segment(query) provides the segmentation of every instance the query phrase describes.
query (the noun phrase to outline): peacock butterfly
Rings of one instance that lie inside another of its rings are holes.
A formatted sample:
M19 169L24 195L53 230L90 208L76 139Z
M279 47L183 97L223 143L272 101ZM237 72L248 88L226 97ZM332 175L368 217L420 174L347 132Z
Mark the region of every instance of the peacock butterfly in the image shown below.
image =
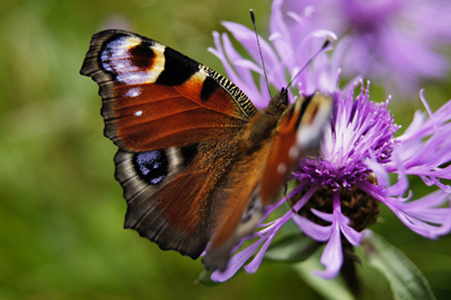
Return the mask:
M162 44L134 33L120 30L107 30L94 34L80 73L93 79L98 85L103 104L101 112L105 122L104 134L119 147L114 159L116 180L121 184L128 205L124 227L137 230L140 235L156 243L164 250L173 249L194 259L200 256L211 242L202 261L208 269L225 270L231 251L244 236L251 234L263 215L266 206L272 202L298 160L307 150L317 148L323 127L328 121L332 104L331 97L320 93L297 99L293 105L289 103L287 89L283 89L279 95L271 99L267 108L262 111L256 109L249 99L235 84L209 68Z

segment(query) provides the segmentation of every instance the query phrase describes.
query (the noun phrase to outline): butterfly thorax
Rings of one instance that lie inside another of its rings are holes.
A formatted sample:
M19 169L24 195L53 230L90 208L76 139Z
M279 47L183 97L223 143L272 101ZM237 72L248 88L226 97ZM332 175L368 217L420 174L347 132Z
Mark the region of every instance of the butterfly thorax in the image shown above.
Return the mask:
M256 113L250 121L248 125L248 129L243 133L243 140L245 140L244 146L246 149L245 153L250 154L257 151L266 143L274 137L276 128L281 116L288 106L288 98L286 90L282 89L281 93L271 99L267 107L261 112Z

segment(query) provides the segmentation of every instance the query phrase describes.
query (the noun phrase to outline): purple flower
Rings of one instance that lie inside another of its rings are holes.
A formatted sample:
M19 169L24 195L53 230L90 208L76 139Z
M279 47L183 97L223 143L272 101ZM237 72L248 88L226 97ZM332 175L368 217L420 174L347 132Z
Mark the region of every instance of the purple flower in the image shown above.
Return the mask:
M293 207L276 220L261 224L258 231L245 240L256 239L253 243L233 255L225 272L215 271L210 278L215 281L225 281L232 276L255 254L254 258L243 268L249 273L256 271L275 236L285 223L292 220L304 234L319 242L326 244L320 261L326 269L315 271L317 275L327 279L337 275L343 263L342 242L346 241L356 247L365 237L365 228L375 222L379 211L378 206L381 202L391 209L405 225L415 232L432 240L451 231L451 187L439 180L451 178L451 138L451 100L433 114L429 108L422 91L420 96L430 116L417 112L411 124L404 133L394 137L400 127L394 124L394 117L387 108L390 100L380 103L370 102L369 83L365 86L362 80L356 80L342 90L337 88L339 71L335 54L329 60L324 53L317 57L308 70L297 77L292 91L297 90L301 96L318 90L331 94L335 103L329 125L325 127L319 158L304 158L300 161L299 170L293 174L298 185L287 195L293 202ZM335 35L331 32L311 30L311 15L308 9L299 14L292 11L284 13L282 9L283 0L275 0L272 7L270 43L261 38L263 55L268 69L270 83L279 89L286 86L288 81L284 74L295 75L326 39ZM253 31L239 24L225 22L224 25L249 53L253 60L243 58L233 47L227 35L214 33L216 49L210 49L222 62L230 78L247 93L257 106L264 107L269 99L262 74L258 52ZM407 180L408 175L419 176L431 190L430 194L415 200ZM263 220L272 212L286 202L285 197L268 207ZM255 83L252 71L260 74L259 83ZM394 183L390 182L389 174L396 174L398 178ZM356 97L354 91L360 81L360 90Z
M369 79L381 82L390 90L400 90L401 93L410 94L418 89L421 80L428 79L442 79L446 76L449 69L449 64L445 56L439 52L440 48L451 43L451 17L451 5L450 1L434 0L429 1L417 0L387 0L383 1L337 0L286 0L282 9L288 13L300 14L306 10L311 11L313 18L312 29L326 29L334 31L340 38L344 37L340 45L343 62L342 66L344 75L349 76L362 75Z
M328 38L336 39L336 35L332 31L322 30L311 31L310 22L305 22L304 15L290 15L292 23L286 22L280 8L282 1L275 1L273 5L273 13L271 19L271 35L269 39L272 43L274 48L264 39L260 37L261 46L270 83L279 90L288 85L286 74L287 70L292 77L300 70ZM259 108L267 107L269 96L260 62L260 56L254 31L240 24L229 22L221 23L232 33L234 37L245 49L251 56L252 60L244 58L235 50L227 34L213 33L216 48L208 49L221 60L230 80L239 86L253 102ZM326 55L322 52L313 63L313 68L297 76L293 85L303 94L313 94L318 88L325 91L334 91L338 78L338 65L331 65ZM257 85L251 72L261 75Z

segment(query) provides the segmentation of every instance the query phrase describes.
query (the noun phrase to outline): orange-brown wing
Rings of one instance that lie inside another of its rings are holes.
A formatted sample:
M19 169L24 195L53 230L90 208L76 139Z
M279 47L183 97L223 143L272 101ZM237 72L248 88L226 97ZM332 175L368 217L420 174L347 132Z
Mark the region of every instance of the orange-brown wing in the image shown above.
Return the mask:
M125 224L125 228L131 228L137 230L141 236L146 237L155 242L164 250L172 249L196 259L204 250L213 233L219 215L224 203L216 201L211 196L216 187L218 180L223 177L234 160L235 143L216 143L206 142L184 147L172 147L165 149L136 153L119 150L115 157L116 169L115 177L122 184L128 205ZM223 153L220 158L217 153Z
M311 152L317 150L322 135L323 129L329 119L332 105L332 97L317 93L305 98L301 98L288 108L281 118L276 130L276 135L266 162L266 167L262 173L260 195L263 205L268 205L276 195L282 185L286 182L287 178L300 157L307 155Z
M122 186L128 204L125 227L135 229L143 236L157 243L163 249L173 249L194 258L199 256L210 239L223 203L213 200L212 195L219 180L225 175L236 158L237 144L235 137L247 127L256 110L247 97L232 83L217 73L172 49L145 37L125 31L109 30L94 35L81 70L81 75L90 76L98 83L103 104L102 113L105 120L105 134L120 148L115 157L116 171L115 176Z
M202 260L207 269L218 269L223 271L227 266L231 252L240 241L244 237L252 233L263 215L264 211L264 207L258 196L258 192L260 188L259 183L264 166L270 150L272 139L269 139L257 152L239 157L227 174L218 184L217 188L213 196L216 201L223 204L213 239L205 255Z
M92 77L99 85L99 93L103 100L102 113L105 120L105 135L123 150L139 152L176 146L185 146L193 143L221 138L230 138L243 128L255 113L255 108L246 95L227 79L203 65L170 48L150 39L130 32L117 30L107 30L93 36L90 47L80 72L83 75Z

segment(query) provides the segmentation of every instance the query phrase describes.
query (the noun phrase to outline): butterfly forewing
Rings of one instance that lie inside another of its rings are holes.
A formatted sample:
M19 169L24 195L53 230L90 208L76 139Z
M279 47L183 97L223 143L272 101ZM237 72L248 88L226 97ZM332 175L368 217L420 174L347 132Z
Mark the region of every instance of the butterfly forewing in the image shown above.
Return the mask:
M317 93L308 97L302 98L297 101L284 112L277 127L275 137L271 149L266 160L265 170L262 173L260 194L264 205L268 205L273 199L282 186L300 158L318 150L319 144L324 126L328 122L332 104L332 97Z
M236 135L248 122L255 113L255 108L243 92L224 77L180 53L153 40L129 32L116 30L107 30L94 35L81 71L82 75L91 76L99 85L99 93L103 101L102 114L105 120L105 135L112 140L123 150L136 151L144 151L175 146L185 146L197 142L220 138L229 139Z

